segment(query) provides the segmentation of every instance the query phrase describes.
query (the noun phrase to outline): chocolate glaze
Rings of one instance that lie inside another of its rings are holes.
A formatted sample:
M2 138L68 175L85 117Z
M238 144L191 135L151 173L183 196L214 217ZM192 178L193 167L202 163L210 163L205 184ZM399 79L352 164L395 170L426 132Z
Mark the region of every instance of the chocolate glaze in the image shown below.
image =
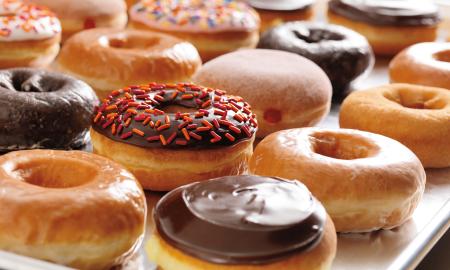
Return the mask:
M246 175L248 176L229 176L196 183L181 187L167 194L159 202L154 211L154 217L157 230L160 236L170 244L188 254L206 261L221 264L263 264L272 262L301 251L307 250L315 246L321 239L326 218L326 212L322 206L310 193L304 185L296 181L290 181L274 178Z
M437 6L429 2L423 1L419 1L365 0L331 0L328 4L329 10L334 13L345 17L349 19L376 25L403 26L427 26L436 25L440 20Z
M259 48L273 49L286 51L298 54L307 58L319 65L325 72L332 82L334 95L341 95L348 89L351 82L372 67L374 62L374 58L372 50L367 40L361 35L351 30L341 26L333 25L327 25L319 23L297 22L290 22L271 29L265 32L262 36L258 45Z
M0 70L0 153L9 152L7 151L40 148L63 149L81 148L86 142L86 136L94 109L98 101L92 89L85 83L63 74L26 68Z
M96 131L113 140L146 148L161 147L174 149L185 148L206 148L230 146L251 138L257 129L256 116L250 112L249 105L239 97L228 96L222 91L189 84L167 85L159 85L153 84L122 89L114 96L110 96L97 110L92 127ZM185 112L171 113L164 113L164 108L172 105L177 105L182 107L194 109L194 112L187 113L188 118L179 116ZM245 117L241 122L235 118L237 113ZM132 132L137 129L143 131L142 136ZM113 113L117 114L112 120L107 117ZM236 112L228 107L233 102ZM161 110L161 113L147 111L154 109ZM117 104L115 109L108 109L108 107ZM135 114L130 113L128 109L135 109ZM164 124L169 126L164 129L159 129ZM183 128L190 135L186 136L183 132ZM149 117L152 122L144 121ZM131 118L129 125L124 124ZM203 112L204 116L195 116ZM159 127L153 125L159 121ZM154 99L158 94L160 100ZM164 137L165 145L160 136ZM183 98L190 95L193 98ZM115 124L115 134L112 128ZM135 103L133 107L128 105ZM123 126L119 131L119 125ZM128 99L125 93L129 94Z
M276 0L278 1L270 0L249 0L249 4L253 7L260 10L275 11L281 12L286 11L286 12L307 10L312 7L312 6L315 2L315 0Z

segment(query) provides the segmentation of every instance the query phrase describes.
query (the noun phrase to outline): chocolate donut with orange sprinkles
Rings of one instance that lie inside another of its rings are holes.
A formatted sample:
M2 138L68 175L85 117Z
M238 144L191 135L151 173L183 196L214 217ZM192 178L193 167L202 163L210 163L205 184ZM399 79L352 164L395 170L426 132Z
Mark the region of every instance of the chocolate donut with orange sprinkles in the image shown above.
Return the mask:
M200 86L187 83L171 84L151 83L147 85L133 86L113 91L96 110L91 130L91 134L94 153L100 154L124 165L136 176L146 190L167 191L188 183L228 175L237 175L247 172L247 163L253 152L253 143L258 124L249 104L240 97L227 95L225 91Z

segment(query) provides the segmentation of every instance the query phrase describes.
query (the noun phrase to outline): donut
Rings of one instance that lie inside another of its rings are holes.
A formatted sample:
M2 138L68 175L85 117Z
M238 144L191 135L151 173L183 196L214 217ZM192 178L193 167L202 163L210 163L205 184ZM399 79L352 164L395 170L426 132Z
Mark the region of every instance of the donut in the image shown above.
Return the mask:
M263 32L271 28L286 22L304 20L308 20L312 19L314 14L313 7L315 0L280 0L276 1L258 0L249 0L249 4L257 11L261 19L261 26L260 31Z
M231 94L241 96L247 100L252 106L254 113L259 116L259 126L257 137L261 138L273 132L283 129L314 125L327 115L330 109L332 89L329 79L323 71L315 64L309 60L295 54L282 51L259 49L241 50L221 56L205 64L193 77L194 82L205 86L222 89Z
M201 60L195 47L189 43L168 35L154 32L135 30L118 30L101 28L83 31L75 35L65 43L54 67L58 70L76 77L86 82L93 87L99 97L104 99L113 90L119 89L127 85L144 84L150 81L157 81L167 83L172 83L180 81L189 81L191 77L201 65Z
M94 92L88 85L71 77L58 73L26 68L0 70L0 127L0 153L18 150L41 148L62 149L77 149L87 144L87 136L95 106L98 102Z
M377 55L392 56L399 52L403 49L413 44L421 42L434 41L437 36L437 29L440 21L437 6L431 2L414 0L403 1L375 0L360 1L356 0L330 0L328 3L328 19L331 23L345 26L358 32L366 37Z
M44 7L25 3L18 0L2 0L0 4L0 69L15 67L44 67L51 63L58 53L60 48L59 44L61 37L61 26L59 21L51 11Z
M265 269L263 270L330 269L336 252L336 235L333 224L320 202L315 199L304 185L299 182L267 177L242 175L243 176L228 176L183 186L168 193L159 201L154 211L156 229L145 246L150 259L162 269L245 270Z
M130 8L130 27L137 29L152 30L171 34L192 43L199 51L203 61L207 61L220 55L242 48L254 48L258 41L260 20L258 15L255 10L242 1L230 0L214 0L210 1L196 0L168 0L164 1L142 0Z
M88 29L100 27L107 28L122 29L126 26L128 18L126 5L124 0L79 0L75 1L71 0L27 0L35 3L48 7L57 14L58 17L61 21L63 31L62 36L62 40L64 41L74 34L81 31Z
M336 227L336 232L364 232L381 229L388 229L396 227L404 223L412 214L424 192L426 178L424 169L416 156L407 148L395 140L379 135L361 131L348 129L336 129L302 128L280 131L270 135L258 144L250 161L249 167L251 173L272 176L297 179L307 186L314 196L324 204Z
M250 105L240 97L226 95L225 91L185 83L173 84L161 84L151 83L146 85L134 86L114 91L108 96L96 112L91 130L92 143L94 152L114 160L128 168L138 179L146 190L167 191L188 183L226 175L243 174L247 169L247 162L253 151L254 135L257 129L256 117L250 109Z
M108 269L112 266L123 262L127 257L136 252L143 238L146 214L145 195L139 184L131 174L116 163L102 157L85 152L77 151L37 150L14 151L0 157L0 183L2 190L0 201L0 249L81 269Z
M429 42L427 43L421 43L410 46L393 58L389 65L389 75L392 83L406 83L423 85L450 89L450 42L445 43L437 42Z
M381 134L401 142L414 152L421 161L425 168L438 168L450 166L450 146L449 142L450 126L450 93L447 89L407 84L391 84L370 89L365 91L355 92L347 97L342 104L339 120L341 127L358 129Z
M314 62L322 68L329 78L333 87L333 94L340 95L346 92L350 85L350 83L364 73L368 73L373 66L374 60L372 49L365 38L361 35L351 30L341 26L317 23L295 22L290 22L271 29L264 33L259 41L258 48L281 50L298 54L307 58Z

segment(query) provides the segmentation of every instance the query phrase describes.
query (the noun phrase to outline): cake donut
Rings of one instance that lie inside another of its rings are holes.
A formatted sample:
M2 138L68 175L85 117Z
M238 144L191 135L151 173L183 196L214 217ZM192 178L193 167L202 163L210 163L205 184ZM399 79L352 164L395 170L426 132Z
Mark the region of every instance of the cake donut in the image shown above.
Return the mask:
M441 168L450 166L450 146L449 142L450 126L450 91L446 89L408 84L392 84L361 91L354 92L345 99L341 107L339 119L340 127L358 129L381 134L394 139L404 144L416 154L425 168Z
M44 67L51 63L59 52L59 44L61 37L61 26L59 21L51 11L44 7L26 3L18 0L0 0L0 69L14 67Z
M108 96L97 110L93 122L91 132L93 151L125 165L138 179L146 190L167 191L188 183L225 175L243 174L247 169L247 162L253 151L253 141L257 126L256 116L250 109L250 105L240 97L227 95L224 91L186 83L172 84L152 84L133 86L114 91Z
M98 101L92 89L86 84L71 77L58 73L26 68L19 68L15 69L0 70L0 127L0 153L17 150L40 148L67 149L79 148L85 145L87 141L86 136L90 126L94 108Z
M345 26L358 32L366 37L374 50L375 54L389 56L394 55L403 49L413 44L421 42L433 41L436 39L438 26L440 19L437 6L429 1L410 0L406 1L372 0L361 1L357 0L332 0L328 2L328 18L331 23Z
M337 129L302 128L281 131L271 134L258 144L249 165L251 173L264 175L298 179L307 186L314 196L324 204L336 227L336 232L363 232L381 229L389 229L403 224L413 213L424 192L426 178L424 169L419 160L410 150L400 143L392 139L379 135L361 131L348 129Z
M374 63L374 59L372 50L366 39L361 35L351 30L341 26L317 23L297 22L290 22L271 29L264 33L259 41L258 48L273 49L286 51L298 54L307 58L314 62L322 68L329 78L333 86L333 94L340 95L346 92L352 82L362 74L369 72Z
M392 83L406 83L424 85L443 88L450 89L450 42L428 42L413 45L405 49L393 58L389 65L389 75Z
M280 0L276 1L268 0L248 0L249 4L257 11L261 19L261 25L260 32L264 32L269 29L283 23L291 21L308 20L312 19L314 14L313 7L316 1L314 0Z
M192 43L199 51L203 61L207 61L220 55L242 48L254 48L258 41L260 20L258 15L255 10L248 6L245 2L233 0L214 0L210 1L196 0L168 0L164 1L142 0L130 8L130 26L133 28L157 31L167 33L188 41Z
M150 259L163 269L167 270L186 269L220 270L253 270L306 269L313 270L330 268L336 252L336 235L333 224L320 202L315 199L304 185L298 182L275 178L243 175L244 176L228 176L183 186L168 193L159 201L154 211L156 229L145 246Z
M118 30L102 28L87 30L76 34L65 43L57 60L56 69L63 72L74 76L86 82L93 87L97 94L101 99L105 98L112 90L119 89L127 85L145 84L152 80L167 83L172 83L180 81L188 81L201 65L201 59L196 49L192 44L165 34L147 31L135 30Z
M66 40L75 33L88 29L95 28L107 28L122 29L126 26L128 18L126 5L124 0L52 0L27 0L47 7L56 13L62 24L62 38L64 42Z
M259 126L257 137L261 138L273 132L284 129L314 125L327 115L330 109L332 90L330 82L327 76L316 64L305 58L295 54L281 51L262 49L254 49L250 50L241 50L221 56L205 64L192 78L195 83L224 90L231 94L241 96L251 104L254 112L258 116Z
M80 269L93 270L106 270L122 262L137 251L143 238L146 218L145 194L133 175L117 164L105 158L85 152L77 151L28 150L9 153L0 157L0 183L2 190L0 201L0 249Z

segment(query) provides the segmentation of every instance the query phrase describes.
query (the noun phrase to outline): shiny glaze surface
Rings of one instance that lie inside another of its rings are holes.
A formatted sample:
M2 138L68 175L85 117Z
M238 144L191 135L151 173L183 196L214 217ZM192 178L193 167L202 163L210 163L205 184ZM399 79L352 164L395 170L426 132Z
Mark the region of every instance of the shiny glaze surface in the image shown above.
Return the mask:
M169 243L182 251L206 261L222 264L263 264L278 260L299 251L311 248L321 240L326 214L320 203L313 197L305 186L296 181L289 181L275 178L247 176L230 176L218 178L181 187L169 193L163 197L156 207L154 213L155 224L159 234Z
M271 0L250 0L249 2L251 6L258 9L265 10L270 11L268 10L277 11L297 11L309 9L315 2L315 0L279 0L275 1Z

